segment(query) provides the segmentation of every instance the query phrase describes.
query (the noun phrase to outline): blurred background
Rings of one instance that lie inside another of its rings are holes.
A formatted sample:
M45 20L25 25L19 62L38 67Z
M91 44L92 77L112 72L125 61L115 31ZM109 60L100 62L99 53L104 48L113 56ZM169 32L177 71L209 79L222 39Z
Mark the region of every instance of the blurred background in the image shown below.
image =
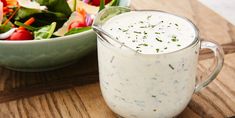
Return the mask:
M235 25L235 13L234 15L235 7L235 0L215 0L217 1L213 0L198 0L206 6L210 8L225 18L234 25Z

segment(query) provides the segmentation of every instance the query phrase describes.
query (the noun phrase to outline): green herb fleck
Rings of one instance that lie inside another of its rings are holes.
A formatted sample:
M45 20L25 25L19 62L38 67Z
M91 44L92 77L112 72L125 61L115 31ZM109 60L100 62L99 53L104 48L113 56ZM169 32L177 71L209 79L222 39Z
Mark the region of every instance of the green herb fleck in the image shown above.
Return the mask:
M140 28L147 28L147 26L140 26Z
M143 35L143 39L146 39L148 37L144 36Z
M163 48L166 50L167 48L168 47Z
M160 34L160 32L155 32L155 34Z
M169 66L173 71L174 69L174 68L170 63Z
M144 32L145 36L147 33L145 30Z
M126 30L124 29L121 31L126 32L129 30L127 28Z
M159 51L158 47L156 50L157 54Z
M154 109L152 110L155 112L158 110Z
M176 24L175 22L175 26L178 26L177 22Z
M136 46L136 48L141 48L138 46Z
M157 25L151 25L151 28L153 28Z
M147 17L148 21L152 16L152 15L148 16Z
M140 21L140 23L145 23L142 21Z
M179 44L176 46L180 47L182 45Z
M157 41L161 42L163 41L158 38L155 38Z
M133 32L136 33L141 34L141 32L135 31Z
M154 98L156 98L156 96L154 95L151 96Z
M143 44L139 44L139 46L148 46L148 44L144 43Z
M123 29L119 28L117 29L121 30Z
M174 39L170 39L174 42L178 41L175 39Z
M142 50L138 50L140 49L136 50L138 52L142 52Z
M177 41L176 36L173 35L171 40L174 42L176 42Z

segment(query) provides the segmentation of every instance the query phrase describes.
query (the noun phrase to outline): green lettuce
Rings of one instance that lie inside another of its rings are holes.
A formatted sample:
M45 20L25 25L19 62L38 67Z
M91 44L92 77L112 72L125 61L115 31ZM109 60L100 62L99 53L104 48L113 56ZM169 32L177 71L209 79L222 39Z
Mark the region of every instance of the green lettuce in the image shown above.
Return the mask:
M56 27L56 22L54 22L50 25L48 25L40 28L39 30L35 31L34 32L34 40L36 40L47 39L51 37Z
M48 11L57 12L59 12L65 14L66 16L70 16L70 15L72 12L66 0L36 0L36 2L37 2L42 6L46 6L48 9Z
M91 27L84 27L80 28L74 28L68 31L65 35L65 36L68 35L79 33L86 31L91 29Z

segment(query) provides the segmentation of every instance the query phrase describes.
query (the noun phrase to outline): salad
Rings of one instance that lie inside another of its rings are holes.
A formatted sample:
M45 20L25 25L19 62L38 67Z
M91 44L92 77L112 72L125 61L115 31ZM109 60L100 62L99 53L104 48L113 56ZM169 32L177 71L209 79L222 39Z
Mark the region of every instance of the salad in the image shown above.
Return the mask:
M12 40L10 41L19 40L40 40L69 35L82 32L91 29L91 27L95 14L104 8L110 6L117 6L119 2L118 0L0 0L0 40Z

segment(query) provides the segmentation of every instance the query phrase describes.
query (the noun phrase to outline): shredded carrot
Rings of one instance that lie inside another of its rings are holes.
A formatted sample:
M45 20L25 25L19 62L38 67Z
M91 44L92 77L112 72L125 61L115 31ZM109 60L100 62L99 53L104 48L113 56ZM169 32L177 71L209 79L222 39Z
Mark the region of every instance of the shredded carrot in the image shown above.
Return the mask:
M84 18L85 20L86 12L83 8L77 8L77 12L81 14Z
M20 8L20 6L17 7L17 8L11 15L3 24L4 25L6 25L14 16Z
M32 17L25 22L23 23L26 25L30 25L34 23L35 22L35 18L33 17ZM17 29L19 29L23 30L24 28L25 27L20 27Z

